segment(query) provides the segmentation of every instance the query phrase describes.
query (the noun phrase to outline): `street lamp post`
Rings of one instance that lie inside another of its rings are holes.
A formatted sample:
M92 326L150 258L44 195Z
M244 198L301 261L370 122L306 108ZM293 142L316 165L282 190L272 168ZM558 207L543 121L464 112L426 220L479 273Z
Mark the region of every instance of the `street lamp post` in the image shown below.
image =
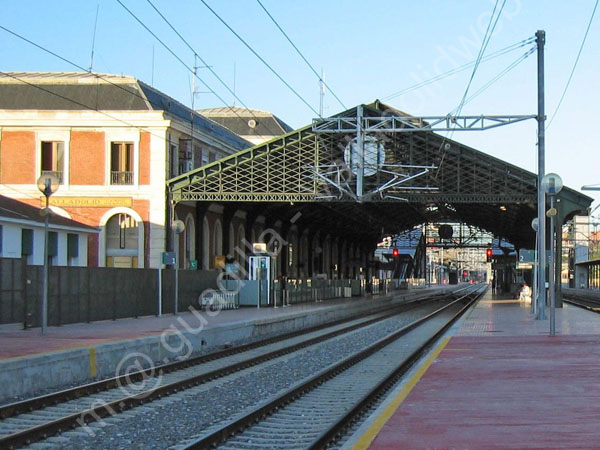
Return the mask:
M179 240L178 238L175 248L175 287L174 306L174 310L173 314L176 315L178 314L178 296L179 290L178 286L179 252ZM174 220L172 224L172 230L179 236L185 229L185 225L183 221L179 220Z
M551 254L549 268L549 277L550 305L550 335L555 337L555 299L556 295L555 290L555 272L556 256L555 233L555 218L557 214L557 211L555 207L555 196L561 191L563 186L561 177L554 173L549 173L544 176L542 180L542 188L546 194L550 197L551 207L545 214L550 217L550 240ZM557 232L556 239L560 238Z
M47 326L48 304L49 267L48 266L48 234L50 210L49 209L49 197L58 189L59 181L57 177L53 175L41 175L37 181L38 188L45 197L45 206L43 213L45 218L44 223L44 254L43 277L42 310L41 333L45 335Z

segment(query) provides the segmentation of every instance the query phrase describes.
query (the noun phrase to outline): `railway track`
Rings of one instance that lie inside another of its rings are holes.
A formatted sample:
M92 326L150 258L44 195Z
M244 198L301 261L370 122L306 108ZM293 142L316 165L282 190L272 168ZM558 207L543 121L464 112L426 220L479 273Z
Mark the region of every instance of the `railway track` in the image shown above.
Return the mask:
M580 289L563 289L563 301L582 308L598 313L600 313L600 294L596 293L586 292Z
M280 395L229 422L216 427L184 445L184 449L210 448L216 446L223 449L286 448L325 448L334 442L370 404L395 382L425 350L433 342L485 292L485 288L477 288L470 291L447 305L408 325L317 374L309 379L292 387ZM407 348L407 339L414 344Z
M0 448L17 448L62 432L105 418L146 403L239 371L282 356L390 318L414 307L421 298L416 298L410 302L399 305L390 310L378 312L367 317L356 317L285 335L179 362L171 363L130 374L125 377L118 377L0 407ZM152 387L144 390L129 389L132 383ZM432 299L442 299L441 294ZM455 296L459 294L451 293L446 295Z

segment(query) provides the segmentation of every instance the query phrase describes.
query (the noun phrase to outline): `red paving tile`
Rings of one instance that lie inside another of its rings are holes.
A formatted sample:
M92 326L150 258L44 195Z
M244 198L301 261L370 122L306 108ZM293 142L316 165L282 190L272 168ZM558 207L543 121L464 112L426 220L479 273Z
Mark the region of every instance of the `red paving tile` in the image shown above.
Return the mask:
M6 332L2 334L0 350L0 360L43 353L65 350L81 347L93 346L110 342L154 335L151 333L142 333L123 335L116 337L95 337L75 336L49 337L29 339L25 338L22 333L10 333ZM40 334L39 330L32 330L31 333Z
M380 432L371 445L370 449L462 448L600 448L600 389L600 335L568 336L454 337Z

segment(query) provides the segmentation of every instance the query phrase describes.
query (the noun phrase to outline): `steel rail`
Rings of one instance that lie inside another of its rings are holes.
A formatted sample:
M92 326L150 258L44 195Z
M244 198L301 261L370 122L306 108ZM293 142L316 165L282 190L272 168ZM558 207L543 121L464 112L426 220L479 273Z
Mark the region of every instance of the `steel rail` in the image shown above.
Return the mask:
M198 375L194 376L112 401L47 422L0 438L0 448L15 448L68 430L112 415L157 399L239 371L261 363L299 350L337 336L388 318L401 313L412 306L424 297L418 296L408 302L396 305L387 313L382 312L390 306L380 308L371 314L378 316L368 320L276 350ZM247 350L260 347L259 343L271 343L338 325L344 322L355 320L362 317L358 314L349 318L276 337L263 340L256 343L243 345L237 348L216 352L223 357L242 352L240 348ZM455 291L439 293L435 293L426 299L435 300L445 296L453 296L462 288ZM65 395L64 399L80 398L86 394L68 397L68 393L79 388L67 390L48 396L55 398L59 395ZM89 384L81 388L92 389L95 385L99 386L91 393L96 393L102 391L103 382ZM214 353L197 358L205 362L216 359ZM104 381L117 383L114 387L118 387L118 380L123 380L128 376L123 376ZM159 366L154 369L155 373L162 367L174 368L178 363L170 363L164 366ZM134 373L140 380L147 375L147 370ZM178 370L201 363L180 365ZM44 399L40 397L31 401Z
M426 351L435 342L478 300L485 291L485 290L476 293L475 297L472 299L463 307L442 327L420 347L417 349L407 358L389 375L374 387L370 392L365 395L342 417L312 443L308 448L311 449L318 449L325 448L346 430L353 422L357 418L381 396L387 392L390 388L396 384L399 380L414 363L419 360Z
M186 444L183 448L188 449L204 449L224 442L231 436L267 416L277 409L299 397L366 358L392 342L398 339L427 321L459 302L465 298L480 292L476 290L459 297L443 307L382 338L368 347L323 370L307 380L289 389L277 397L262 405L253 409L243 416L220 427L208 434Z
M314 332L364 317L364 313L359 313L348 317L318 325L306 329L298 330L264 339L254 342L240 345L183 360L163 364L126 375L119 376L97 381L20 401L0 406L0 420L42 408L55 405L60 403L143 380L151 376L152 371L160 370L165 374L248 351L287 339ZM424 298L429 294L417 295L402 305L410 304ZM377 314L390 308L384 305L373 310L370 314ZM448 294L448 292L432 295L434 296ZM401 304L393 307L402 308Z
M592 312L600 313L600 301L578 295L569 294L568 297L563 296L563 301L565 302Z

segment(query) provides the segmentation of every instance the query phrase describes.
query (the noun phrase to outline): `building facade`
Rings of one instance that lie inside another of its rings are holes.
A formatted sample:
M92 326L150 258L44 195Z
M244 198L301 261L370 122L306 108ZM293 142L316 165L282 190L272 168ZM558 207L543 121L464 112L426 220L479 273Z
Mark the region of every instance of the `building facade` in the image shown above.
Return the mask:
M199 113L224 126L255 145L260 144L274 138L292 131L293 129L278 117L269 112L260 110L241 107L232 106L197 110Z
M166 180L246 148L251 144L228 129L204 117L148 85L132 77L89 73L6 73L0 76L0 194L39 207L44 201L35 183L40 175L51 173L60 180L60 187L50 199L50 206L60 215L99 229L99 233L91 233L87 238L87 265L117 267L160 267L162 253L179 242L181 267L201 266L194 262L204 258L203 268L212 268L212 256L222 254L222 230L218 233L219 211L209 207L203 216L197 215L195 205L179 204L171 218L166 191ZM212 237L212 252L202 256L196 236L205 220L221 240ZM186 225L186 229L180 236L170 235L169 223L173 219L181 219Z

